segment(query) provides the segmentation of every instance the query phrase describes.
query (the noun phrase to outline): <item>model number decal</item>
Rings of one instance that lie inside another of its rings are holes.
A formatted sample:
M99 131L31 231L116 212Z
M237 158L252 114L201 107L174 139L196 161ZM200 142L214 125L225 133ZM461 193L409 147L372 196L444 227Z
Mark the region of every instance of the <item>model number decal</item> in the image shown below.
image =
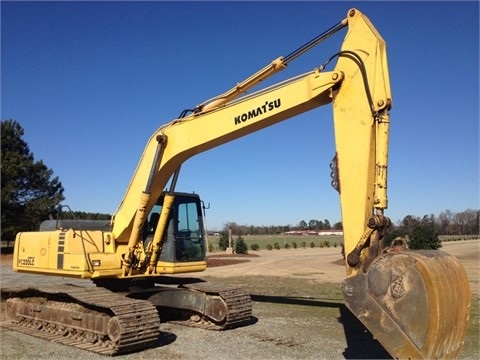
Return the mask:
M22 266L34 266L35 264L35 257L31 256L30 256L26 258L22 258L18 259L18 261L17 265Z
M281 102L280 98L274 101L266 101L265 104L240 115L234 117L234 121L235 125L240 124L248 120L256 117L265 113L273 110L280 107L281 106Z

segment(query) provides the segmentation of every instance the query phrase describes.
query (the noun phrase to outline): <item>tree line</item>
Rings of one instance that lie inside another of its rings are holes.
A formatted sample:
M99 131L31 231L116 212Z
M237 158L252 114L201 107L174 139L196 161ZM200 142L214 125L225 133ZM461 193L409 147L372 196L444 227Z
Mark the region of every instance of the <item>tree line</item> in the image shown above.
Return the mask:
M444 210L437 216L432 214L421 217L413 215L408 215L396 223L391 225L389 231L396 234L401 233L410 234L415 227L428 223L437 235L479 235L480 223L480 210L468 209L460 212L453 212L450 210ZM312 230L316 231L325 230L343 230L342 222L337 222L332 226L327 218L324 221L312 219L308 223L302 219L297 225L274 225L266 226L240 225L235 222L228 222L223 225L222 231L228 231L230 228L235 235L278 235L290 231Z

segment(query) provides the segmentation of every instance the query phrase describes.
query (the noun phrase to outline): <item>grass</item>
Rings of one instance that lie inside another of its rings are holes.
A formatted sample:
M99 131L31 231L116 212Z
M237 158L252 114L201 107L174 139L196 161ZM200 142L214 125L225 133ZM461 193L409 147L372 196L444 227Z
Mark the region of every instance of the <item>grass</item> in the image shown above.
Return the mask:
M480 352L480 335L479 331L480 323L480 313L479 298L473 296L472 300L470 314L470 318L466 336L464 348L460 358L465 359L476 358Z
M340 247L343 242L343 236L328 235L324 236L300 236L278 235L246 235L242 237L250 250L252 244L257 244L260 250L267 249L268 244L273 249L275 244L277 243L280 249L285 249L288 243L289 249L294 249L293 243L296 243L297 247L301 248L303 243L305 243L305 247L310 248L312 242L315 247L325 247L324 242L328 242L328 246L332 247L337 246L340 252ZM215 236L208 236L209 244L213 245L213 251L219 251L218 244L219 238ZM233 236L233 240L234 242L237 236Z
M479 235L438 235L439 239L443 242L456 241L473 240L477 240L479 239Z
M239 286L248 293L257 304L263 304L264 310L280 310L283 314L287 313L294 317L307 319L312 317L318 317L333 318L338 317L338 307L343 306L343 297L340 284L326 283L320 284L314 280L271 276L246 276L241 278L237 277L228 278L224 279L212 277L211 279L204 278L216 283L222 282L226 284Z
M278 244L278 249L294 249L293 243L296 243L297 248L301 248L304 246L308 248L312 247L310 243L313 243L314 247L326 247L325 243L328 242L328 246L333 247L338 247L340 252L344 240L343 236L336 235L314 236L300 235L296 236L286 235L246 235L242 237L247 245L249 251L251 251L251 245L255 244L259 246L259 250L264 250L268 248L275 250L275 245ZM457 235L455 236L439 236L441 241L461 241L466 240L479 239L478 235L467 236L463 235ZM208 241L212 252L219 251L218 243L219 237L215 236L209 236ZM233 236L233 240L234 242L237 236Z

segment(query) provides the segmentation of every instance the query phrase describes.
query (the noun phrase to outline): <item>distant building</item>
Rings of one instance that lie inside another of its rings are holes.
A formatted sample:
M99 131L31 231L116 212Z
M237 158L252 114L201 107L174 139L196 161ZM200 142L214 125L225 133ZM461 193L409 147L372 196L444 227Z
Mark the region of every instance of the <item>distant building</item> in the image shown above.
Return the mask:
M302 235L306 235L305 232L306 231L290 231L282 233L282 235L288 235L293 236Z
M334 235L343 236L343 230L322 230L318 232L318 235Z
M303 236L301 235L310 236L325 236L329 235L330 236L334 235L343 236L343 230L321 230L317 231L313 230L300 230L298 231L290 231L282 233L283 235L298 236Z

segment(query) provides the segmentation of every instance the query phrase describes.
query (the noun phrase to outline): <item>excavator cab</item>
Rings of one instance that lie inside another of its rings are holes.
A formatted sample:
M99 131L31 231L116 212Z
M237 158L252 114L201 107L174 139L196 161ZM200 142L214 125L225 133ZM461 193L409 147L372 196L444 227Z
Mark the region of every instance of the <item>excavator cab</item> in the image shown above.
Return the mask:
M170 263L185 262L204 261L206 254L206 245L200 199L197 194L180 193L176 193L167 223L167 227L162 248L159 258L160 261ZM162 194L151 210L148 216L148 221L144 223L143 240L144 248L148 251L154 236L162 210L165 194Z

